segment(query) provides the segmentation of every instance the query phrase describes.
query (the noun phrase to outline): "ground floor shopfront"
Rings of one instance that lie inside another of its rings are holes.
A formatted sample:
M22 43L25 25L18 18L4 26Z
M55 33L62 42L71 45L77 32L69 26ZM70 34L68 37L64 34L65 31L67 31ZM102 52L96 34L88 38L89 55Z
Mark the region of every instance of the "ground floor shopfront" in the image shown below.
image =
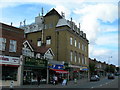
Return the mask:
M19 57L15 57L7 56L0 55L0 65L1 73L0 77L1 75L0 82L0 86L10 86L10 85L13 80L14 84L13 82L14 86L19 86L20 84L20 72L19 74L20 66L20 58Z
M88 78L89 76L89 72L88 67L83 66L69 65L69 74L70 72L69 78L70 80L79 79Z

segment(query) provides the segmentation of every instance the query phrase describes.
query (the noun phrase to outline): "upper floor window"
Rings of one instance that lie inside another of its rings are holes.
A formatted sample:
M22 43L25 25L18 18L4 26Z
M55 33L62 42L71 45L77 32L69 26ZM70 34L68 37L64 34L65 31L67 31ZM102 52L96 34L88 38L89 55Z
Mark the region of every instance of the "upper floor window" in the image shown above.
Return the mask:
M17 47L16 43L18 43L14 40L10 40L10 44L9 51L12 52L16 52L16 45Z
M70 51L70 61L72 61L73 57L73 51Z
M77 42L75 38L75 48L77 46Z
M46 39L46 43L47 45L51 44L51 36L47 36Z
M80 41L78 44L78 48L80 49Z
M77 52L75 50L75 54L74 59L76 63L77 60Z
M0 38L0 50L5 51L6 41L6 39L4 38Z
M70 37L70 45L73 45L73 39L74 38Z
M82 56L82 64L85 64L85 58L83 53Z
M82 44L82 49L84 52L84 44Z
M78 58L80 64L80 59L81 55L79 52L79 57Z
M41 46L41 38L38 38L37 42L37 46Z
M85 52L87 52L87 48L85 44Z

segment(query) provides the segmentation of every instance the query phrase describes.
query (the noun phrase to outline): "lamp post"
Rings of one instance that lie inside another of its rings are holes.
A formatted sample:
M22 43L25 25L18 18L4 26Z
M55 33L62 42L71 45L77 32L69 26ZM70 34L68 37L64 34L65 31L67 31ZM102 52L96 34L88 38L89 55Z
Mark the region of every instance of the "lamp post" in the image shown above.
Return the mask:
M113 57L112 56L108 57L108 59L109 68L108 72L110 73L110 63L109 65L110 61L110 57L111 58Z

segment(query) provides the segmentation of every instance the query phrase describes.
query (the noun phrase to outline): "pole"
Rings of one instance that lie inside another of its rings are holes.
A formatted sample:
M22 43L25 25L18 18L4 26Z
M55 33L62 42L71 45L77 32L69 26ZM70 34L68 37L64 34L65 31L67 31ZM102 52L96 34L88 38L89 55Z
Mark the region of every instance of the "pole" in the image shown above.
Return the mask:
M47 60L47 82L46 82L48 85L49 81L49 70L48 66L49 62Z

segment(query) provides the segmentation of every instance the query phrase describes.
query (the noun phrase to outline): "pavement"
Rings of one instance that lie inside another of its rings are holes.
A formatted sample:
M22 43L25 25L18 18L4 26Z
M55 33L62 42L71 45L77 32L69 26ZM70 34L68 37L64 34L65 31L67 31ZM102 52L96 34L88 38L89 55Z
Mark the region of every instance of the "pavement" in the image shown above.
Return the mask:
M77 80L77 83L74 82L74 80L68 81L67 85L63 85L60 83L56 85L50 84L40 84L39 86L37 85L24 85L18 86L14 86L14 88L71 88L79 85L83 85L88 82L89 82L88 78L85 78ZM101 79L105 78L106 77L102 77ZM2 87L5 88L10 88L8 87Z

